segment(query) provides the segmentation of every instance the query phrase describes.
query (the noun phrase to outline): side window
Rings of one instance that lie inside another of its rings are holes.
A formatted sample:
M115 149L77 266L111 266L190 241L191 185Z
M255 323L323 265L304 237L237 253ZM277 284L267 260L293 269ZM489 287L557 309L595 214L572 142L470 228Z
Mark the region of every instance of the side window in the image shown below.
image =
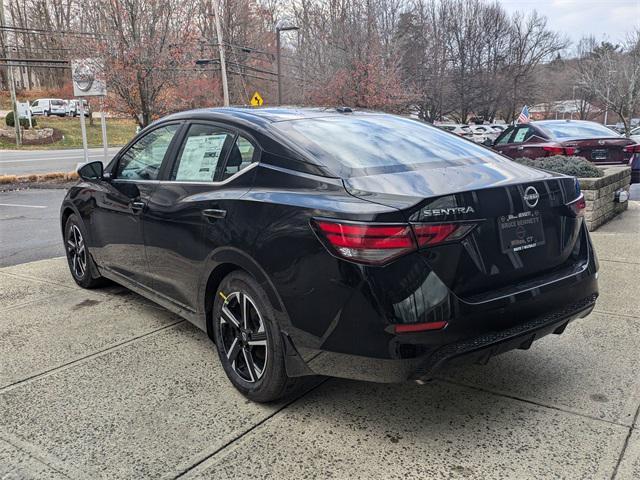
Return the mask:
M231 148L222 177L222 181L247 167L254 161L255 147L251 142L242 136L238 136L236 141Z
M31 106L33 107L38 106L38 100L37 100L33 102Z
M232 138L231 134L220 131L219 127L195 124L190 127L184 142L170 179L177 181L202 181L209 182L214 180L216 172L222 160L225 146Z
M521 126L523 127L518 127L511 143L521 143L529 139L533 134L533 130L531 127L527 126Z
M510 143L510 138L511 138L514 131L514 127L509 127L499 136L495 143L497 145L504 145Z
M165 155L173 138L179 127L176 123L154 130L143 137L131 146L120 158L116 174L116 178L140 180L154 180L158 177L159 171Z

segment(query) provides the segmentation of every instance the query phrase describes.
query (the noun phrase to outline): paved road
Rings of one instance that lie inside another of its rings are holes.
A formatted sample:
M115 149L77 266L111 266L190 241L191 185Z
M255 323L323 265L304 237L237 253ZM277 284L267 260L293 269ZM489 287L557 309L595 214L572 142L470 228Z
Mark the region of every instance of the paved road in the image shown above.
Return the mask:
M0 478L61 480L98 478L179 479L273 478L282 480L308 478L362 479L393 478L424 479L547 479L551 478L629 480L640 478L640 357L638 351L640 304L637 288L640 266L636 247L640 239L640 204L633 202L629 210L593 233L600 260L600 297L594 313L574 323L560 336L552 335L534 344L530 350L509 352L483 366L473 365L449 369L424 387L413 384L388 385L320 378L319 383L283 402L261 406L246 400L229 385L208 336L174 315L117 286L87 292L73 283L63 258L0 268Z
M38 173L61 172L74 171L78 164L84 162L84 158L82 149L68 149L66 150L26 150L20 151L0 150L0 174L15 175ZM89 161L104 160L102 147L97 149L89 149ZM109 159L119 151L120 147L108 148L109 155Z
M4 267L37 260L61 256L64 252L59 224L59 209L66 190L53 190L29 190L0 193L0 267Z

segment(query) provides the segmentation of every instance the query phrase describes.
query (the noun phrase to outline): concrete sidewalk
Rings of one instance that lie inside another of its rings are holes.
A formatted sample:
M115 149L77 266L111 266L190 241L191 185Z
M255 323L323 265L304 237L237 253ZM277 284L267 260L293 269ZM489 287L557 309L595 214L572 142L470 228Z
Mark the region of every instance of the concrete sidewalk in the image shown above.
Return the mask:
M79 290L71 280L64 259L46 260L0 269L0 479L189 478L491 478L640 479L640 297L638 287L640 276L640 203L633 202L629 210L593 234L601 266L600 279L601 295L595 311L587 318L573 323L562 336L548 336L526 351L509 352L486 365L451 369L429 385L381 385L333 379L321 380L289 403L264 406L249 402L231 387L219 365L214 347L206 335L165 310L118 286L96 291Z

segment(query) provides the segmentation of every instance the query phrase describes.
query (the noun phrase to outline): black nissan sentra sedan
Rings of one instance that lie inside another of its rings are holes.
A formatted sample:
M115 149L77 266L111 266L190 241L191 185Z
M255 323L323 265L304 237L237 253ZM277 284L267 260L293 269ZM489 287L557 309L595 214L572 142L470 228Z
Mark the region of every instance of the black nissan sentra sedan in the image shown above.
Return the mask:
M575 178L521 166L491 150L421 122L395 116L347 109L230 108L197 110L171 115L147 127L104 168L96 161L80 168L81 181L69 190L61 209L61 222L69 266L76 283L88 289L102 285L106 279L117 282L193 322L214 340L224 370L237 389L254 401L272 401L291 391L299 376L326 375L381 382L424 381L445 364L458 359L483 363L493 356L512 349L525 349L545 334L561 334L572 320L586 316L593 309L598 293L596 256L582 217L585 203Z

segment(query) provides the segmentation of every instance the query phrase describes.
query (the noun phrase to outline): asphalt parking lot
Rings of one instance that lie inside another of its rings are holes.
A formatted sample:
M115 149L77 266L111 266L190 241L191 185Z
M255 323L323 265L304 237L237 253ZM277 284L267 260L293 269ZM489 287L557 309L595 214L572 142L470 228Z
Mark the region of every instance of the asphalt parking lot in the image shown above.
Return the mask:
M0 268L0 479L189 478L503 478L640 479L640 297L637 283L640 276L640 202L631 202L629 210L593 234L600 261L600 298L593 314L571 325L563 335L545 338L526 351L509 352L485 365L452 368L427 385L384 385L322 378L285 404L260 405L249 402L232 388L221 369L213 346L205 334L169 312L118 286L94 291L80 290L73 282L61 257Z

